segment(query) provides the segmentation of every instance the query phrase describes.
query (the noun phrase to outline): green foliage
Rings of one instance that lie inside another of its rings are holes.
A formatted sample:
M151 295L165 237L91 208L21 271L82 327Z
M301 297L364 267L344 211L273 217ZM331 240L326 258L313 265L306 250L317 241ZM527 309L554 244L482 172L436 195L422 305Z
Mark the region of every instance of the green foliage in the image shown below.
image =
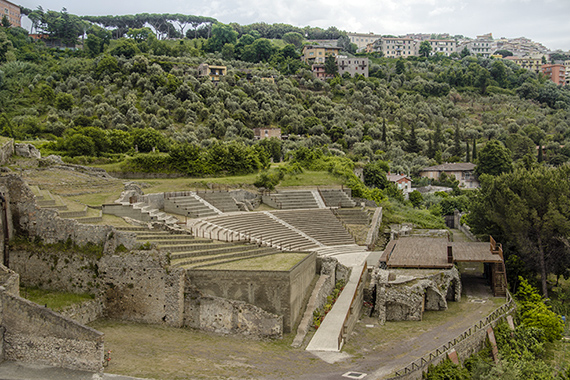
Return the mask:
M368 163L363 169L364 183L370 187L375 187L381 189L385 189L390 183L386 176L389 171L389 166L388 162L379 160Z
M419 191L415 190L409 194L409 199L413 206L414 207L419 207L423 202L423 197L421 193Z
M561 339L564 327L561 317L553 312L543 301L537 290L528 284L527 280L523 278L519 278L520 283L516 295L519 307L519 319L522 325L531 328L541 329L546 340L552 342Z
M477 165L474 172L479 176L483 174L487 174L495 176L504 173L512 172L512 162L511 153L502 143L497 140L491 140L478 152Z
M431 380L467 380L471 378L467 369L463 368L459 365L454 364L452 361L447 358L437 365L438 366L429 365L428 372L423 374L422 379Z
M471 203L471 212L467 219L475 234L493 235L496 240L511 248L510 253L515 253L523 259L528 266L540 274L543 294L547 296L546 278L548 273L563 273L568 266L567 237L570 233L570 210L567 206L570 199L570 166L566 165L556 168L535 167L529 170L520 168L511 173L505 173L497 177L481 176L481 190L475 194Z

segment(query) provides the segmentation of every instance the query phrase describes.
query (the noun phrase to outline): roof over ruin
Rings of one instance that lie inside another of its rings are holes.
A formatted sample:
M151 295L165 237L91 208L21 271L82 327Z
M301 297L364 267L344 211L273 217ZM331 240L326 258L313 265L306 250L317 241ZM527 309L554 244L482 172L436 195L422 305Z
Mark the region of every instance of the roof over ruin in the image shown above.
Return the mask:
M451 268L455 262L469 262L502 263L502 255L492 252L490 243L480 242L450 242L445 238L415 237L405 237L397 240L393 240L388 243L380 260L385 261L388 268Z

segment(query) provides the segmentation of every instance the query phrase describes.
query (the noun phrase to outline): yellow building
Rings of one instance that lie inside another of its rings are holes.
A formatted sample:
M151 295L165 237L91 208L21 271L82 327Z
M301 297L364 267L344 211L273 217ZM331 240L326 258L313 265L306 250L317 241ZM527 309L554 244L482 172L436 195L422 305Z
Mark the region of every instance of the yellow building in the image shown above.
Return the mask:
M341 48L336 47L321 45L305 45L303 48L302 55L301 59L307 64L320 63L325 63L325 56L331 55L335 58L339 53Z
M227 66L218 66L210 65L203 63L198 66L198 76L209 76L213 82L219 82L222 76L225 76L227 73Z
M20 7L17 5L5 0L0 0L0 18L6 16L10 22L13 27L21 27L21 18Z
M530 70L536 73L541 73L542 71L541 67L543 66L542 58L538 58L524 57L525 58L509 56L511 57L505 57L504 59L508 60L515 63L522 68Z

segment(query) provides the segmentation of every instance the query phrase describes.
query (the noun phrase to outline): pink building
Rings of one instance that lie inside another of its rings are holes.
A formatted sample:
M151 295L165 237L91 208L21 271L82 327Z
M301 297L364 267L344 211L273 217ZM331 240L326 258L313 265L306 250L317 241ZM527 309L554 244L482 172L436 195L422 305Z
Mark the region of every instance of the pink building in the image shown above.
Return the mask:
M566 69L564 65L560 64L547 64L541 66L542 72L545 75L552 81L556 84L561 86L566 84Z

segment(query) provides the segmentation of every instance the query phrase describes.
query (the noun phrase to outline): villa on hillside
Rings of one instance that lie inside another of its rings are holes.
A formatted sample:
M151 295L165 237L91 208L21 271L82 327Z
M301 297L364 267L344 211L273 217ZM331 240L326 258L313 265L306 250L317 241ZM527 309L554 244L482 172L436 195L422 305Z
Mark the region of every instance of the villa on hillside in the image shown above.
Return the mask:
M304 45L302 52L302 56L301 58L303 62L308 64L317 63L325 63L325 56L331 55L336 58L340 51L340 47L335 47L323 45Z
M403 174L394 174L388 173L386 176L389 181L393 182L397 185L398 189L402 191L406 198L411 191L412 193L412 189L411 185L412 181L411 178Z
M219 82L222 76L225 76L227 73L227 66L220 66L210 65L203 63L198 66L198 75L202 77L205 76L209 76L210 80L214 82Z
M444 164L428 167L421 170L420 175L422 177L438 180L443 172L447 175L455 177L455 179L459 181L459 186L465 188L479 188L479 182L474 173L474 170L476 165L472 163L444 163Z

